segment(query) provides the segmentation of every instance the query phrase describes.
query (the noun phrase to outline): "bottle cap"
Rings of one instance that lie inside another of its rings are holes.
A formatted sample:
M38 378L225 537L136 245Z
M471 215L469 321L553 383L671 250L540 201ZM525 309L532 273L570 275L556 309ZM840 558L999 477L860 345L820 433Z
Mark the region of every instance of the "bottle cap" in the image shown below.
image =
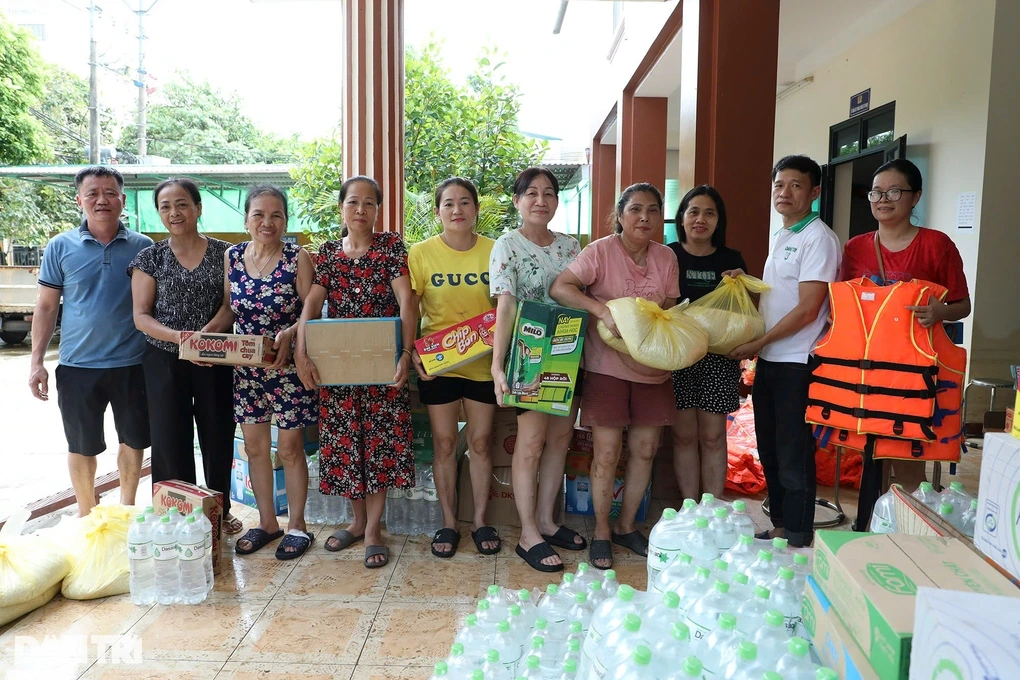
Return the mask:
M500 633L504 633L509 632L510 628L510 624L508 620L502 620L497 625L497 629Z
M708 525L708 518L698 516L695 520L695 524L696 528L701 529L707 529Z
M630 585L624 584L619 587L617 593L617 597L625 602L629 602L633 600L635 593L634 589Z
M194 524L195 522L195 517L191 515L188 515L185 521L186 524Z
M526 664L528 668L533 670L539 668L540 660L538 656L533 655L529 655L527 659Z
M783 580L790 581L794 578L794 574L793 570L788 567L784 566L778 570L778 577Z
M950 483L950 489L959 492L963 492L963 483L958 481L954 481Z
M738 653L739 657L746 662L752 662L756 660L757 656L757 648L756 644L749 640L742 640L739 646Z
M471 680L484 680L484 672L480 669L475 669L470 676ZM498 657L498 652L497 655Z
M651 660L651 652L648 647L639 644L632 655L634 662L640 666L647 666Z
M612 569L604 571L604 577L603 581L615 581L617 577L616 571Z
M697 501L691 498L688 498L683 501L682 509L689 511L697 507Z
M788 547L788 539L778 537L773 539L772 543L775 550L780 551L785 551Z
M692 656L685 659L683 666L683 670L686 675L691 678L702 678L703 665L701 661L695 657Z
M746 512L746 502L742 500L738 500L733 502L733 508L735 512L743 513Z
M549 584L546 590L547 594L552 596L556 595L559 591L559 587L554 584Z
M466 617L465 621L465 625L469 627L473 627L473 626L477 625L477 617L475 614L471 614Z
M781 675L773 671L766 671L763 677L763 680L783 680Z
M685 642L690 640L690 630L686 623L678 621L673 623L671 630L671 634L674 639L680 642Z
M530 601L531 597L530 591L526 589L522 589L518 591L518 598L523 602Z
M677 511L673 508L665 508L662 514L662 518L666 520L671 520L675 519L677 515Z
M563 668L564 672L569 675L577 673L577 660L572 658L564 661Z
M663 605L670 609L678 609L680 600L678 593L672 591L668 591L664 593L662 601Z
M576 574L581 575L585 574L589 569L589 564L585 562L580 562L577 566L576 570Z
M733 582L739 585L743 586L749 584L749 578L746 574L740 573L736 573L731 577Z
M626 615L623 626L628 632L636 632L640 629L641 621L639 617L635 614L631 613Z
M564 584L572 584L575 578L572 573L567 573L563 575L562 580Z
M932 483L927 481L920 482L920 489L926 492L934 490Z
M717 507L714 512L714 517L724 519L729 515L728 510L724 507Z
M446 676L448 669L446 662L437 662L434 667L434 675L439 676Z
M764 549L758 551L758 559L767 562L771 562L773 558L773 554L771 551Z
M793 656L802 657L808 655L808 645L807 641L799 637L792 637L788 644L788 650Z
M180 513L180 509L175 506L173 507L172 507L168 510L168 514L172 514L171 515L175 514L179 515Z
M490 607L490 603L486 600L483 599L478 602L477 609L480 612L484 612L488 611Z
M714 495L706 492L707 493L703 493L701 500L701 504L703 505L707 504L712 503L715 499Z
M169 524L171 520L170 516L169 515L164 515L161 520L162 525L163 524Z
M517 617L521 615L521 611L520 606L516 604L511 604L508 609L509 615L512 617Z
M749 534L743 534L738 537L738 541L741 545L748 546L753 545L754 539L753 535Z
M735 630L736 624L736 616L730 613L724 613L719 616L718 623L719 628L725 631L731 631Z
M547 629L548 623L547 619L540 617L536 619L534 626L537 630L543 631Z
M143 513L146 514L153 513L154 511L154 506L150 505L144 508Z
M140 514L136 517L135 522L138 523L143 524L146 522L146 518L144 514Z
M784 625L784 618L782 613L776 609L771 609L766 612L765 619L766 624L772 627L779 627Z
M579 634L583 632L583 625L582 621L575 620L570 623L570 627L569 629L571 634Z
M819 667L816 672L815 680L838 680L838 673L834 670L830 668L826 667Z
M769 599L770 595L770 591L767 587L759 585L755 587L754 591L754 595L759 598L765 600Z
M462 656L464 653L464 647L462 643L454 643L451 647L451 656L457 657L458 656Z
M494 649L489 649L486 655L487 660L491 663L499 663L499 654L498 650Z
M495 584L489 586L487 592L490 597L497 596L499 595L500 587Z
M540 650L544 647L545 643L544 637L538 635L534 635L531 640L531 646L533 650Z
M943 515L951 515L954 509L952 505L948 503L942 503L939 507L939 513Z
M697 567L695 574L697 578L706 579L710 576L710 570L706 567Z
M601 591L602 587L602 582L597 580L589 583L588 588L593 591Z
M568 641L568 651L573 652L579 652L581 645L581 640L578 638L573 638Z
M802 566L807 566L809 561L807 555L802 553L795 553L793 559L795 565Z
M724 572L728 571L729 564L723 560L717 558L713 565L716 571Z
M976 499L972 499L971 501L970 508L971 510L976 511L978 506L978 500Z
M730 587L728 583L720 580L716 580L714 586L715 591L721 594L727 594Z

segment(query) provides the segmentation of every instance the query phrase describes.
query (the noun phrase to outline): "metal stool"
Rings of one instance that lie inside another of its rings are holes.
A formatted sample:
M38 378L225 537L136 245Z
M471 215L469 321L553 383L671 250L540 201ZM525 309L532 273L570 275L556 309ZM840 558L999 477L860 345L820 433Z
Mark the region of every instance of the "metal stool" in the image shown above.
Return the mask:
M813 523L814 528L827 528L839 526L845 521L845 514L841 507L839 498L840 490L841 463L843 452L843 447L836 447L836 474L834 488L834 501L830 503L827 499L815 498L815 505L831 510L835 513L835 518L830 520L815 520ZM763 500L761 505L763 513L770 518L769 498Z
M972 378L967 384L964 390L962 409L962 417L963 425L965 429L968 422L967 417L967 408L969 404L969 392L972 387L986 388L990 390L990 399L988 412L994 410L996 395L998 389L1013 389L1013 382L1007 379L987 378Z

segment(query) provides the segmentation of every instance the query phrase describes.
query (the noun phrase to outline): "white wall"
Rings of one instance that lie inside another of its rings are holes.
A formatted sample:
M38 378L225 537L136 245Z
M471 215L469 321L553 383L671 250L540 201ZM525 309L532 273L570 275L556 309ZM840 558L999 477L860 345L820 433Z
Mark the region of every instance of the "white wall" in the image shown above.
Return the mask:
M776 103L775 158L794 153L806 153L822 164L827 161L829 127L849 118L849 96L871 87L871 109L896 100L895 135L907 134L907 157L917 163L924 173L925 225L951 234L963 257L967 278L973 296L978 264L978 234L959 234L955 229L957 195L962 192L977 192L980 212L983 187L995 0L928 0L814 71L814 82ZM970 347L974 319L965 320L965 346Z

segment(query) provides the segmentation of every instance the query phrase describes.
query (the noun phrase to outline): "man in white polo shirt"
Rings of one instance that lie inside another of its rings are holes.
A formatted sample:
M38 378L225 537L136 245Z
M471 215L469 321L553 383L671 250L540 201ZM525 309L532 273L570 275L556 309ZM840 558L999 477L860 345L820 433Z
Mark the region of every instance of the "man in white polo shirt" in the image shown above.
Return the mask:
M765 322L766 332L762 338L737 348L729 357L741 360L758 354L753 396L758 451L768 486L771 518L775 529L759 534L760 538L784 536L792 546L808 546L812 543L816 488L815 443L805 417L812 366L809 360L816 343L825 332L829 317L828 284L837 278L842 250L837 237L812 209L812 203L820 194L821 169L816 162L805 156L786 156L777 163L772 171L774 207L782 217L783 226L772 235L763 278L771 288L762 294L759 308Z

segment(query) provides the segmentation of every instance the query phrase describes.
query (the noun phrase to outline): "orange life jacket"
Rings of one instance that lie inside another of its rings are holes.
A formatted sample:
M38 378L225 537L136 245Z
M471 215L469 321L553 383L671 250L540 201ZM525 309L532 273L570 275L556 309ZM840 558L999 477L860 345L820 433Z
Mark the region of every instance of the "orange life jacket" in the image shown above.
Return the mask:
M934 416L937 373L937 354L932 344L931 333L916 321L915 313L907 310L908 306L925 304L933 292L933 284L921 281L899 282L890 286L880 286L867 279L830 283L829 292L833 320L829 330L813 351L819 364L814 371L809 393L806 420L811 423L859 433L934 442Z
M874 459L930 460L948 462L959 462L964 446L962 411L963 384L966 367L967 354L965 349L954 344L947 334L942 324L937 324L926 331L930 338L930 344L937 356L938 375L933 416L933 429L935 436L933 441L916 440L863 433L847 429L818 425L814 429L815 436L823 448L838 446L859 451L871 450ZM929 286L927 293L943 301L947 294L946 288L925 282L914 281Z

